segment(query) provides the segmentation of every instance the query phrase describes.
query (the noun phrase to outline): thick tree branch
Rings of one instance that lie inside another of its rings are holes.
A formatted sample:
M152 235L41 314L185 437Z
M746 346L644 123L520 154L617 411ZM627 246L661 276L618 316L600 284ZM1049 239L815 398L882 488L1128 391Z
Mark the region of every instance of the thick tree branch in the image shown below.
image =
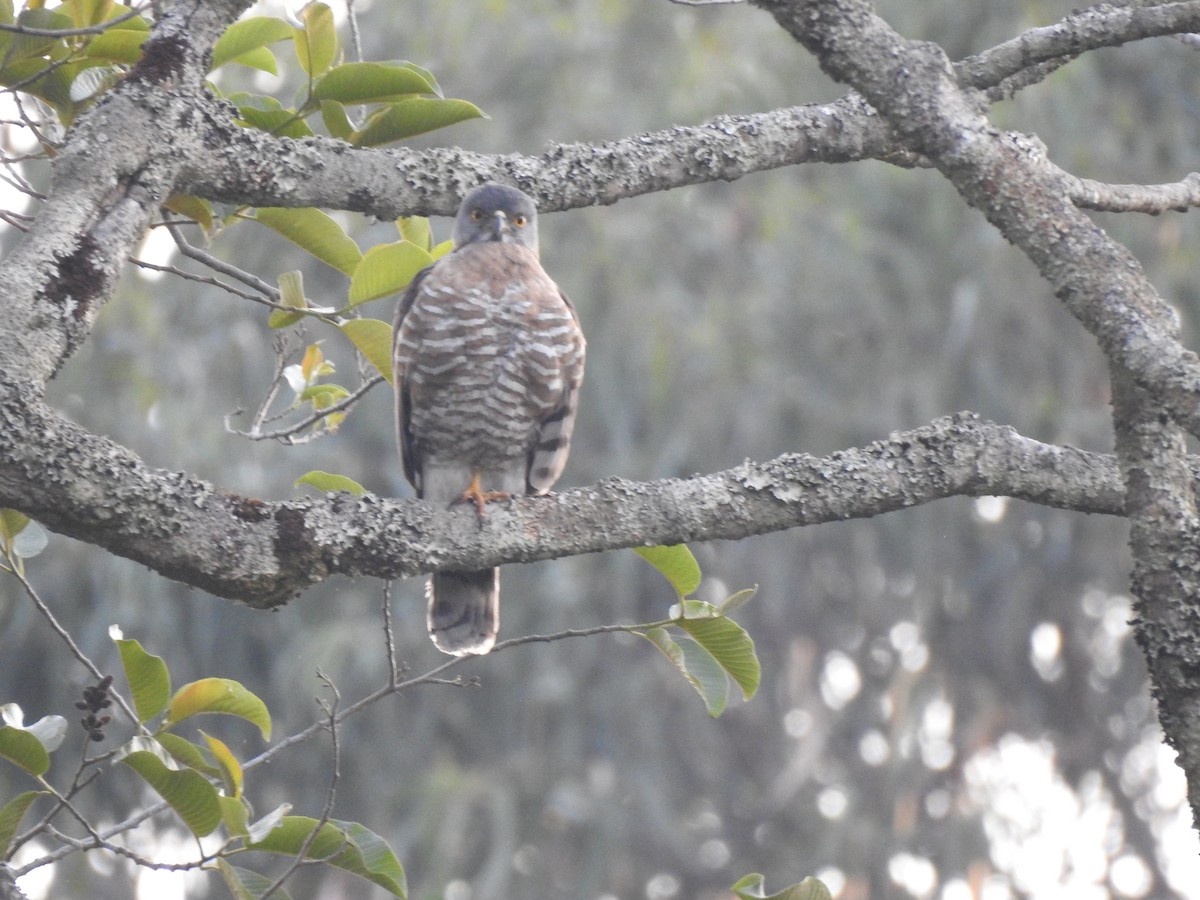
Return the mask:
M1068 509L1118 514L1123 502L1121 478L1113 457L1032 441L1005 427L961 415L822 459L794 454L709 475L642 483L614 479L556 495L490 506L483 528L467 508L439 509L417 501L340 494L282 502L241 497L184 474L149 467L130 451L67 421L42 404L23 401L12 386L0 393L0 506L20 509L52 529L142 563L171 578L253 606L275 606L331 575L408 576L432 570L520 562L640 545L737 538L810 524L872 516L957 495L1001 494Z
M143 47L143 57L126 78L74 127L54 166L53 184L31 228L5 262L5 277L0 286L0 305L5 309L5 327L0 330L0 368L40 386L56 371L66 357L85 339L103 302L111 295L120 269L172 188L183 159L193 155L201 133L191 122L197 97L203 94L209 47L248 4L248 0L195 1L176 4L156 25Z

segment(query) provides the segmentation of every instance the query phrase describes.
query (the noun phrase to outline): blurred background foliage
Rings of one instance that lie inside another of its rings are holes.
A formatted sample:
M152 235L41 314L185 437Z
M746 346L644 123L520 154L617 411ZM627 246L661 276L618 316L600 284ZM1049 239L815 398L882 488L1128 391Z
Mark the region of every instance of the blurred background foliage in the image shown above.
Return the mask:
M517 648L461 667L476 687L422 686L346 725L336 816L359 820L390 840L408 870L413 898L720 898L739 875L758 870L777 886L816 872L843 898L1197 896L1200 870L1179 776L1160 742L1142 662L1130 636L1125 524L1013 502L961 499L877 518L696 547L710 600L755 583L761 592L738 616L756 640L765 673L759 696L715 720L659 655L635 638L601 637ZM613 475L640 480L708 472L794 450L821 455L967 408L1045 441L1110 450L1107 376L1101 354L1033 271L936 173L865 164L801 166L542 218L543 261L578 307L589 342L588 373L566 487ZM367 59L411 59L491 115L413 142L536 155L551 142L594 142L735 113L830 100L843 94L766 15L747 6L687 8L659 0L417 0L359 3ZM230 490L267 499L294 495L293 479L312 468L344 473L381 495L408 496L393 444L387 385L375 389L334 436L294 449L226 434L222 416L260 400L274 361L265 310L196 284L132 271L93 335L52 385L51 400L79 421L132 447L152 464L196 473ZM29 573L85 649L115 672L110 623L167 658L180 680L214 674L239 679L269 702L281 736L315 720L318 667L351 699L386 680L378 582L335 580L273 613L253 612L167 581L123 560L57 536ZM1038 133L1059 164L1081 176L1116 182L1166 182L1199 167L1197 51L1163 39L1090 54L992 111L998 126ZM630 552L505 567L503 636L662 617L673 598L666 584ZM29 718L68 712L87 680L9 581L0 581L0 699L20 702ZM955 59L1069 13L1068 2L882 2L879 12L907 36L940 42ZM1196 218L1096 216L1137 254L1195 342ZM338 305L346 280L258 226L242 225L216 240L212 251L273 282L281 270L302 267L311 301ZM286 798L303 814L319 814L331 761L319 740L255 773L260 812ZM417 673L441 661L425 634L421 578L394 588L399 657ZM53 897L129 898L124 866L87 857L60 866ZM296 897L365 897L365 885L314 870L288 887ZM393 226L337 213L363 245L394 238ZM345 374L354 366L344 338L309 328ZM223 74L288 96L296 82L239 70ZM260 740L249 727L236 751L252 756ZM205 896L207 881L189 876L187 897ZM389 300L366 313L389 319Z

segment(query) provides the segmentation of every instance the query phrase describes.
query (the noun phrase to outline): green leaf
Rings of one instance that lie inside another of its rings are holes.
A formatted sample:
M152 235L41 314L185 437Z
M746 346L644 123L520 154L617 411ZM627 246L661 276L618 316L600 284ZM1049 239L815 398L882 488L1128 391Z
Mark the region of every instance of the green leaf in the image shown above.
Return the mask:
M256 215L257 220L299 246L318 259L351 276L363 258L358 247L335 220L325 213L314 208L259 208Z
M686 544L677 545L633 548L635 552L652 565L668 580L680 598L686 597L694 592L699 586L701 579L700 567Z
M14 509L5 508L0 510L0 540L6 546L10 546L14 538L26 528L31 520L30 517Z
M663 628L657 627L644 632L636 632L654 644L695 688L703 700L710 715L716 717L724 710L727 701L728 687L727 679L720 668L707 652L692 640L677 641Z
M267 72L272 75L278 75L278 60L275 54L270 48L262 47L241 54L230 62Z
M676 620L675 624L691 636L738 685L747 701L757 692L761 677L761 667L755 652L754 644L748 633L734 621L722 616L707 618L685 618Z
M330 100L321 100L320 105L322 119L328 132L334 137L344 141L349 141L354 131L354 126L347 113L343 104L339 102Z
M397 219L396 224L402 239L415 245L428 253L433 247L433 236L428 218L423 216L410 216Z
M414 277L433 262L429 253L413 242L403 240L398 242L377 245L370 248L353 274L349 292L349 304L353 306L399 292L409 285Z
M254 106L238 106L239 117L246 123L270 134L292 138L312 137L314 132L296 111L289 109L264 109Z
M394 853L383 839L358 823L331 820L321 826L305 858L326 859L329 864L361 877L387 890L395 896L406 897L405 873ZM307 837L317 826L317 820L300 816L288 816L260 842L246 844L247 848L292 856L297 855Z
M294 482L295 486L308 485L324 492L344 491L359 497L365 493L365 488L360 484L347 476L325 472L320 470L314 470L304 474Z
M241 797L220 796L218 800L222 811L222 821L228 834L232 837L249 837L249 811L245 799Z
M84 56L89 59L106 61L124 65L134 65L141 57L141 47L149 35L148 31L119 28L110 28L97 36L84 47Z
M162 712L170 695L170 678L166 663L162 658L147 652L137 640L116 639L116 643L126 677L132 691L135 710L141 723L145 723Z
M291 810L291 804L283 803L250 825L248 831L248 844L262 841L276 828L281 824Z
M317 82L312 93L316 100L333 100L348 104L358 104L394 101L403 96L418 94L434 94L434 88L421 74L409 68L374 62L352 62L334 67Z
M217 859L217 868L235 900L260 900L275 880L253 871L234 866L224 859ZM271 896L272 900L290 900L290 895L282 889L277 889Z
M211 202L192 195L173 194L163 203L166 208L190 219L200 225L206 234L211 235L213 231L215 219Z
M393 383L392 358L392 326L382 320L361 318L345 321L339 326L341 330L355 345L363 355L389 383Z
M277 280L280 291L280 302L285 306L299 310L308 309L308 303L304 293L302 272L297 270L280 273ZM290 312L285 310L273 309L268 318L268 326L273 329L277 329L289 326L302 319L304 314L297 312Z
M320 76L330 69L338 55L338 43L332 10L325 3L311 2L300 11L300 18L304 27L293 31L296 54L302 68L309 76Z
M132 739L116 758L140 775L172 808L194 835L202 837L213 832L221 822L221 811L216 788L203 776L194 770L173 768L174 762L163 747L152 738L139 736Z
M22 32L15 35L11 46L4 60L5 66L12 62L49 55L52 49L61 48L65 53L65 46L60 38ZM16 24L21 27L44 30L63 30L73 28L72 19L56 11L27 7L18 15Z
M242 62L241 57L274 43L292 38L293 30L290 24L281 18L261 16L249 18L236 22L227 29L214 45L211 71L229 62Z
M40 797L50 795L48 791L35 791L23 792L0 807L0 859L7 859L12 841L18 829L23 818L34 801Z
M726 616L747 604L757 593L757 586L741 590L735 593L718 605L717 610L718 614Z
M230 679L210 677L189 683L181 687L172 698L169 704L164 728L173 726L194 715L205 713L216 713L237 716L259 727L264 740L269 740L271 728L270 715L263 701L238 682Z
M353 135L351 142L357 146L376 146L431 131L469 119L485 117L484 113L474 105L464 100L421 97L412 97L398 102L389 104L371 114L362 128Z
M176 762L183 766L194 770L212 779L218 779L222 777L222 771L220 767L213 764L203 750L196 744L178 735L167 732L160 732L154 736L158 742Z
M47 749L36 736L23 728L6 725L0 727L0 756L18 766L33 776L42 776L50 767L50 758Z
M761 874L755 873L743 877L730 888L740 900L831 900L831 894L824 884L812 876L805 878L801 883L792 885L777 893L769 895L765 895L765 880Z

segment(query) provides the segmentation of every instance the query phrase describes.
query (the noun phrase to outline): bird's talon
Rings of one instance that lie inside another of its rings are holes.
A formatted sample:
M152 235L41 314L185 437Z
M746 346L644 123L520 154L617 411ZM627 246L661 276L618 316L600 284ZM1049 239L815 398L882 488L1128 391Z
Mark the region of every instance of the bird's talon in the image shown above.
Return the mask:
M488 502L492 502L511 499L511 493L502 491L484 491L481 486L479 471L473 471L471 482L461 495L454 502L455 504L471 502L475 505L478 517L483 520L485 514L485 506Z

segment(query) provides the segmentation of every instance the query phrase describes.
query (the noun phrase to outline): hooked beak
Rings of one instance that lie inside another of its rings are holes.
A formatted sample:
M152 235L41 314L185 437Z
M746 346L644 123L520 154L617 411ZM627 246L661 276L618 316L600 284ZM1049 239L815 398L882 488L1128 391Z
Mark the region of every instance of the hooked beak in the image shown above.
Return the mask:
M502 242L511 239L512 233L512 229L504 212L498 210L494 213L490 228L494 240Z

